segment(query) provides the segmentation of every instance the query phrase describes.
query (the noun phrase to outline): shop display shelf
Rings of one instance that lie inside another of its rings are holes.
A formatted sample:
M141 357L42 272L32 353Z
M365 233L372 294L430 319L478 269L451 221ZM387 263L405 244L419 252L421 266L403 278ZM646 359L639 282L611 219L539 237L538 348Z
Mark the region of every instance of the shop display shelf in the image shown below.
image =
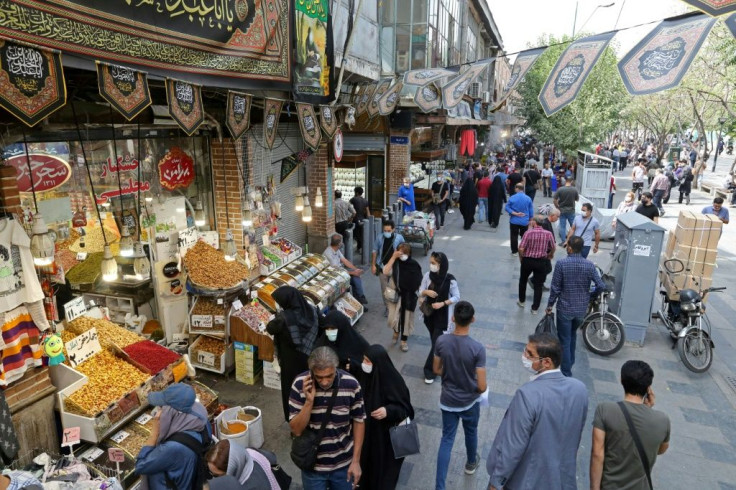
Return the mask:
M342 312L350 319L351 325L355 325L362 316L364 312L364 307L357 299L353 297L351 293L347 292L339 298L333 305L337 310Z
M188 324L190 334L203 334L223 338L228 334L228 320L231 308L229 300L223 297L219 298L195 296L188 314L189 321ZM216 305L222 307L222 315L199 314L195 314L198 302L212 300L217 301L222 300L222 305Z
M234 366L234 347L232 343L227 343L221 339L217 339L226 344L224 352L219 357L219 367L216 366L215 355L205 351L200 350L198 347L203 337L207 337L207 335L200 335L189 347L189 355L191 364L196 368L220 374L228 373Z

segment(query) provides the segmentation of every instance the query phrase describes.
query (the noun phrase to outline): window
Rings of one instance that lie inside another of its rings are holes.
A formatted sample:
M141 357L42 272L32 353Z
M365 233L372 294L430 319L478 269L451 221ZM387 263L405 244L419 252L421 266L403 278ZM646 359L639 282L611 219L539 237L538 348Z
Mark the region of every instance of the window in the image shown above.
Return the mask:
M422 23L422 24L427 22L427 0L413 0L413 8L412 19L414 23Z
M411 35L410 26L406 25L396 25L396 62L395 67L397 72L409 71L410 61L410 41Z
M465 61L474 61L478 58L477 53L477 39L474 32L469 26L467 29L467 44L465 52Z
M394 35L396 29L392 26L385 26L381 28L381 40L380 44L381 62L381 69L383 73L390 73L395 71L394 57L395 49L394 45L395 41Z
M412 31L412 46L411 69L418 69L425 68L427 64L427 28L426 24L414 24Z

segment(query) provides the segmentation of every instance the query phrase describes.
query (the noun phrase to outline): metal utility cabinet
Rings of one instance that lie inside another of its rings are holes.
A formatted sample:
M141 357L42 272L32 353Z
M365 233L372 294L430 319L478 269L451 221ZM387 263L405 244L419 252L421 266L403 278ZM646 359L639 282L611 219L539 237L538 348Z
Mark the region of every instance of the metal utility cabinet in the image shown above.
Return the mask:
M585 196L597 208L606 208L608 202L613 160L597 155L581 151L578 151L577 165L575 177L575 185L580 195Z
M650 323L653 302L657 289L657 277L659 262L664 240L665 229L637 212L631 212L619 216L617 220L614 253L609 272L614 278L614 294L609 303L609 309L621 318L625 326L626 340L643 346L646 330Z

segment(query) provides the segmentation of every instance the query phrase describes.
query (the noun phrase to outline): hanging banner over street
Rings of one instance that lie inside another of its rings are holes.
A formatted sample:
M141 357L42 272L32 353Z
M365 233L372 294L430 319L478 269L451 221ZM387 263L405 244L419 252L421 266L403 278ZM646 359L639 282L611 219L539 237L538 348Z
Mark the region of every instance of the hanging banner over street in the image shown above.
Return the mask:
M336 116L334 109L330 106L320 106L320 122L322 130L324 131L328 138L332 139L334 135L338 128L338 124Z
M307 146L316 151L318 149L321 139L321 132L313 106L311 104L301 103L297 103L296 105L302 137L307 145Z
M356 117L360 117L366 111L374 93L376 89L378 82L372 82L361 87L361 90L356 99L357 103L356 108Z
M443 68L430 68L426 69L422 69L409 71L404 74L403 82L406 84L424 86L435 81L437 81L443 78L453 77L457 75L459 71Z
M720 16L736 12L736 0L682 0L686 3L712 16Z
M680 83L717 19L701 14L694 15L690 14L681 18L663 21L633 48L618 64L619 72L628 92L633 95L645 95L675 87Z
M226 124L234 140L240 138L244 132L248 130L250 122L250 112L252 99L251 95L230 91L229 90L228 95L226 111Z
M266 98L264 105L264 121L263 125L264 131L264 143L269 150L272 150L277 133L279 119L284 101L277 99L270 99Z
M14 0L4 2L0 19L0 36L33 43L90 58L110 60L117 64L144 65L155 74L182 77L202 83L204 78L212 85L233 86L244 80L262 80L262 87L271 87L278 81L286 87L290 82L291 57L290 48L290 0L104 0Z
M723 20L724 23L728 28L734 37L736 38L736 13L731 15L724 19Z
M467 91L470 85L496 58L490 58L472 64L462 73L458 75L442 87L442 91L443 105L445 109L450 109L456 107L460 102Z
M570 104L576 97L585 81L601 55L616 32L610 32L574 41L561 55L546 82L539 96L539 101L548 117Z
M379 99L388 91L392 81L392 79L382 79L378 84L373 95L372 96L368 105L367 110L371 118L375 116L379 113Z
M521 52L517 55L509 80L503 90L500 98L494 109L495 110L499 108L508 98L513 93L537 60L546 49L547 48L539 48Z
M312 149L306 148L283 159L281 163L280 182L284 182L298 166L306 161L313 153Z
M386 116L392 113L395 109L399 101L401 91L403 87L403 83L397 80L378 101L378 111L381 116Z
M419 87L416 92L414 100L418 107L425 113L436 110L442 107L442 100L440 91L433 82L423 87Z
M100 95L107 101L121 114L129 121L135 117L152 103L146 73L121 66L103 63L98 61L96 64L98 77L98 87Z
M67 96L60 52L47 50L8 41L0 40L0 105L29 127L33 127L39 122L65 105Z
M204 112L201 94L201 86L188 83L180 80L166 79L166 85L167 101L170 115L183 131L190 137L204 121Z
M334 55L332 19L330 12L330 2L317 0L313 1L294 0L295 47L294 58L293 91L295 100L299 102L308 102L314 104L326 103L335 100Z

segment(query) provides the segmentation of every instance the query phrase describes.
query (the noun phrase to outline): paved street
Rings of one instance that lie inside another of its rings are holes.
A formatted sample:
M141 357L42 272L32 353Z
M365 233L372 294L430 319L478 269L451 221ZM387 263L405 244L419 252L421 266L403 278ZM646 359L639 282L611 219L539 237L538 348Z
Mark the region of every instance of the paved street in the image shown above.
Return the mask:
M658 409L667 413L672 421L670 450L658 459L653 475L655 488L736 490L736 358L733 354L736 346L736 327L732 319L736 317L736 288L727 278L736 275L736 222L726 226L720 242L718 265L713 285L730 287L725 293L711 296L708 313L714 330L716 356L711 370L702 376L689 372L680 361L663 326L654 325L650 328L643 348L628 345L609 359L587 353L583 341L579 342L574 375L585 383L590 393L589 413L579 452L578 465L579 488L587 488L592 416L598 402L619 401L624 396L617 377L621 364L628 359L644 359L655 369L654 388ZM529 376L521 364L521 353L527 338L541 317L530 315L531 292L529 288L526 311L516 305L519 259L511 256L508 243L508 216L504 215L498 233L492 233L486 223L474 225L472 230L463 232L461 218L458 211L448 216L446 225L437 237L433 249L445 252L450 259L450 270L458 279L462 298L473 303L476 309L476 320L470 334L487 346L490 407L481 411L479 448L485 461L495 433L514 392ZM371 309L357 325L368 341L387 346L398 369L402 372L411 391L422 444L422 455L406 458L398 488L422 490L433 488L437 453L441 432L441 415L438 406L440 382L425 386L422 370L429 343L428 334L418 315L415 335L409 339L410 352L402 353L391 342L391 334L382 315L377 279L366 275L365 283ZM280 460L295 479L295 488L301 488L299 473L288 458L290 443L287 425L282 422L278 392L261 386L252 387L205 375L204 382L220 392L222 402L233 405L255 405L264 410L266 448L277 452ZM448 480L448 489L485 489L488 481L484 464L473 477L463 474L465 459L462 430L458 430ZM605 270L608 265L611 242L603 242L600 252L590 257ZM680 206L670 203L661 224L669 229L674 227ZM698 210L711 201L710 197L694 191L690 208ZM722 182L731 160L720 161L721 171L715 177L708 171L706 179ZM616 176L620 190L628 187L629 170ZM425 271L429 263L419 249L414 250ZM535 206L551 200L537 197ZM380 471L380 468L364 468L364 471ZM617 198L622 199L625 192L619 191ZM558 258L564 252L558 247Z

